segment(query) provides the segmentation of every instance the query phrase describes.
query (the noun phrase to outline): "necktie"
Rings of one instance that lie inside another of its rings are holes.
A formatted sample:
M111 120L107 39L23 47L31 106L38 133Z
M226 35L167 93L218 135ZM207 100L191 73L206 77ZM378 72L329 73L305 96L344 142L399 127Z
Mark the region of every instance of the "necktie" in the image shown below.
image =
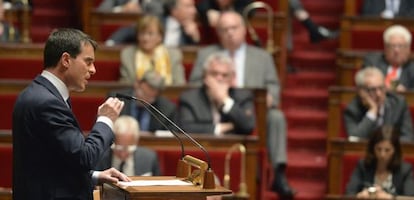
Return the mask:
M71 101L69 97L66 101L66 102L70 109L72 108Z
M386 76L385 80L385 84L387 88L392 88L394 87L393 82L394 81L397 79L398 71L398 67L396 66L392 66L392 68L388 74Z
M119 166L119 171L122 172L124 171L125 161L122 161Z

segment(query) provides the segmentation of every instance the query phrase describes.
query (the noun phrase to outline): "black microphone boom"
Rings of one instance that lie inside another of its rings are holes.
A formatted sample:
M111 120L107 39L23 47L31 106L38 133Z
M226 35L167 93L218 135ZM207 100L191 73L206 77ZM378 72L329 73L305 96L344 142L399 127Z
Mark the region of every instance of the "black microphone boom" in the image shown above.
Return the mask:
M173 122L167 117L159 110L155 107L146 101L133 96L131 96L119 93L115 93L117 98L122 98L124 99L137 101L141 103L150 113L153 117L167 129L179 140L181 147L181 158L185 157L184 156L184 146L182 141L175 131L174 131L162 121L159 117L160 116L167 122L171 125L182 134L186 136L192 143L201 149L204 153L207 159L208 169L211 169L211 162L210 157L206 149L199 143L187 133L183 130L176 124Z

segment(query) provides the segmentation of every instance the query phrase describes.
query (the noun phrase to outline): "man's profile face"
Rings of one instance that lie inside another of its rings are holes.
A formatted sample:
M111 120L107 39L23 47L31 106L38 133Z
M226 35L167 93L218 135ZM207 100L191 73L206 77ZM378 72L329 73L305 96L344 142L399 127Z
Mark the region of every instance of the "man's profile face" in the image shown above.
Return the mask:
M235 13L224 13L219 19L217 27L217 32L220 40L223 47L227 49L234 50L240 47L241 44L245 42L246 29L243 23L241 16L240 16Z
M404 64L409 58L411 50L410 49L410 45L406 39L402 36L396 34L389 37L389 41L385 44L385 56L390 65L395 66L400 66Z
M81 52L75 58L71 57L69 58L68 67L65 76L64 82L68 87L70 91L74 91L81 92L85 90L89 79L92 75L96 73L96 70L94 64L95 57L94 50L93 46L89 43L84 43L81 48Z

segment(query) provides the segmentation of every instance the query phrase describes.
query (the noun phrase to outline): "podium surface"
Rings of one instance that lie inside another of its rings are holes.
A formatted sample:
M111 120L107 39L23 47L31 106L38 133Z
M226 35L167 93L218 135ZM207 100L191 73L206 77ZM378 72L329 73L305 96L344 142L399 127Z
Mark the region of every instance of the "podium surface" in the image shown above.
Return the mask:
M162 186L158 185L150 186L131 186L125 187L118 184L104 184L102 189L102 193L101 200L114 200L118 199L127 200L205 200L207 196L220 195L231 194L232 191L217 185L215 189L204 189L200 186L190 185L181 186L174 185ZM133 180L181 180L177 178L172 176L150 176L146 177L142 176L136 176L134 177L129 177Z

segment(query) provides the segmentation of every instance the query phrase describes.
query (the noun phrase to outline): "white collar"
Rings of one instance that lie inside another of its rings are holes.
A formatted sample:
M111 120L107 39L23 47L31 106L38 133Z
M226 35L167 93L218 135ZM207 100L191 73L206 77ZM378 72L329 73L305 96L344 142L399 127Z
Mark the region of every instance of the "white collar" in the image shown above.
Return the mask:
M69 98L69 91L67 87L64 82L57 77L52 73L46 70L43 70L41 74L41 76L45 77L48 80L55 86L62 97L65 101Z

